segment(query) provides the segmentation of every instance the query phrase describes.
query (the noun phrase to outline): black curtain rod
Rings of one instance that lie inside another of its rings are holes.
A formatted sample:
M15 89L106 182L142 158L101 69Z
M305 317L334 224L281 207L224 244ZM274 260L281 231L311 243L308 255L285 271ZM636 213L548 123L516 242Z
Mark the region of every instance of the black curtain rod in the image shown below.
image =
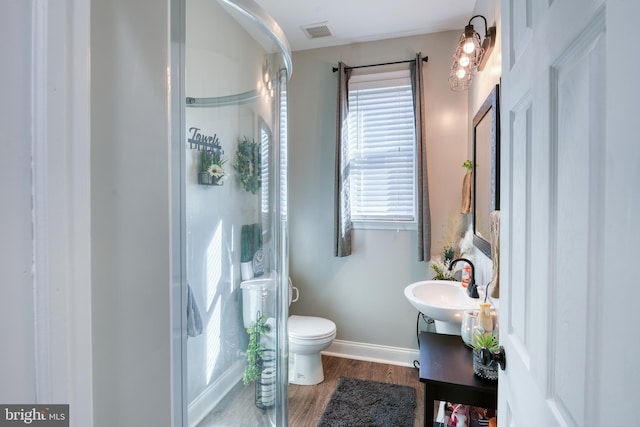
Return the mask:
M399 61L383 63L366 65L356 66L348 66L344 68L346 69L351 69L364 68L378 66L390 65L394 64L407 63L414 62L414 60L407 60L403 61ZM334 67L332 68L333 72L338 72L338 67ZM428 56L427 56L423 58L423 62L428 62Z

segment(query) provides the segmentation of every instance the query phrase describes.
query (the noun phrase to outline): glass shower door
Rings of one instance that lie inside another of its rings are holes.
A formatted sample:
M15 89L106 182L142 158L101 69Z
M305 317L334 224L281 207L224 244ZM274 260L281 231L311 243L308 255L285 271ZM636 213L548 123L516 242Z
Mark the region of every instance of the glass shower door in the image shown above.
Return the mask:
M185 48L185 89L186 93L183 189L183 282L187 290L186 365L183 373L186 377L185 403L189 426L266 426L287 424L287 370L288 264L286 190L286 110L287 82L291 71L289 50L279 27L251 0L187 0L186 5ZM255 283L264 283L250 310L242 310L255 295Z

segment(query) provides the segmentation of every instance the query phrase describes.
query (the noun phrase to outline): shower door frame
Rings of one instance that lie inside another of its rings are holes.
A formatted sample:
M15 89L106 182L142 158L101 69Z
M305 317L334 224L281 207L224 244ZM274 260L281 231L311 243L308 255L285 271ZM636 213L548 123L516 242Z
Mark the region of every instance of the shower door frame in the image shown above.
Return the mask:
M171 390L172 412L171 426L188 426L187 395L187 343L186 326L187 322L186 307L187 295L185 254L183 250L186 246L186 220L184 213L186 202L186 181L184 177L186 158L184 147L186 131L185 53L186 47L186 0L170 0L170 72L168 77L170 84L170 111L171 159L170 163L171 265L172 272L170 305L171 313ZM287 394L288 372L288 340L287 329L288 307L288 229L286 216L282 219L281 197L276 197L277 202L273 206L278 219L276 225L281 232L276 233L274 247L280 250L275 269L279 274L276 289L276 300L279 326L277 335L278 347L278 375L275 412L277 426L288 426ZM274 111L279 112L283 96L287 96L287 89L292 70L291 53L286 37L275 21L252 0L217 0L236 9L250 19L274 42L282 56L285 68L279 69L275 103L279 107ZM274 144L276 165L280 165L281 157L281 138L287 138L286 118L282 124L282 115L277 114L272 136L278 140ZM281 174L274 176L274 192L282 190Z
M186 184L183 178L185 156L182 142L186 131L185 110L185 83L184 79L185 59L185 50L186 0L170 0L170 50L169 96L170 100L170 160L170 205L171 241L170 248L171 272L170 311L171 341L170 345L171 361L171 425L187 427L188 423L188 412L186 408L187 379L186 373L186 330L187 318L186 313L187 289L183 279L186 275L183 248L186 241L185 230L185 221L182 215L185 204L185 190Z

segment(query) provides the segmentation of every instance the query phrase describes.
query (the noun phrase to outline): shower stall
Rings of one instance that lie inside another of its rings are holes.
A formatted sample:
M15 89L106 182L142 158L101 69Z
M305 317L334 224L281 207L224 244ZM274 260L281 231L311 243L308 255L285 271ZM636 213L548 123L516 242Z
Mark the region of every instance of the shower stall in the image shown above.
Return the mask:
M184 90L187 96L183 122L184 128L181 214L182 282L186 299L183 332L183 403L189 426L287 426L287 376L288 344L287 337L288 293L287 178L287 84L292 70L288 44L278 25L252 0L185 0ZM276 286L265 289L260 311L247 322L243 317L242 282L261 277L275 278Z

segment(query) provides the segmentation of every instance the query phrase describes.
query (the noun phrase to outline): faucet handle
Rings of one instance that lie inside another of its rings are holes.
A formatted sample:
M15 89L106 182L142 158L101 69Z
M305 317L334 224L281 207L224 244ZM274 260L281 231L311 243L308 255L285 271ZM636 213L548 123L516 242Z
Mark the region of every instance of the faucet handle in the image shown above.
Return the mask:
M472 281L468 286L467 288L467 292L469 296L470 297L476 299L474 298L479 298L478 288L476 283L474 282L476 281Z

